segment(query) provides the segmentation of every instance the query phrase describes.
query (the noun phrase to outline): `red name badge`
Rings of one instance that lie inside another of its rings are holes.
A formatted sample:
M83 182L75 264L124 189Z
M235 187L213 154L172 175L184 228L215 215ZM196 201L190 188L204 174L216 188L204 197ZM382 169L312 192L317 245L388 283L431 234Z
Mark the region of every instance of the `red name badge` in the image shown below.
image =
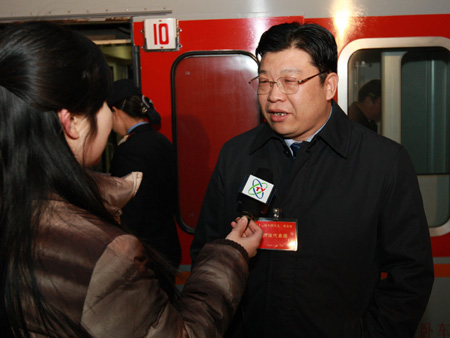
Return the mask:
M261 227L264 232L262 240L259 247L260 249L273 250L296 251L298 247L297 230L297 221L292 219L287 220L259 218L258 220L254 220L256 224Z

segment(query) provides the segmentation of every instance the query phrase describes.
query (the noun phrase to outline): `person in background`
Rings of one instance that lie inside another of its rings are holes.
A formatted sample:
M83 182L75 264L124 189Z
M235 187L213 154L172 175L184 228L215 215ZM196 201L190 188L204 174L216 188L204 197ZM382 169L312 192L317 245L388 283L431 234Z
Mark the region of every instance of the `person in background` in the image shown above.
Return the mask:
M377 124L381 119L382 106L381 99L381 80L375 79L368 82L362 86L358 93L358 101L351 104L348 110L348 115L350 119L376 132L378 128Z
M110 212L111 208L120 207L132 197L139 185L139 175L133 174L124 179L93 173L87 169L98 162L111 131L112 114L106 102L112 86L111 72L100 49L85 36L52 23L40 21L9 25L0 35L0 266L1 277L0 320L2 337L9 337L8 330L18 337L221 337L228 325L244 290L248 274L248 258L254 256L262 236L262 230L244 217L231 224L231 231L227 238L207 246L200 255L197 266L179 295L173 281L172 268L159 254L125 231Z
M252 80L265 122L253 129L226 142L221 151L206 192L191 248L194 269L199 262L199 250L211 241L227 236L227 221L239 216L236 198L245 177L264 167L272 172L275 191L265 217L270 218L271 228L264 227L264 236L289 222L297 222L297 249L261 250L250 266L250 276L244 297L226 336L236 338L306 337L379 338L383 337L412 338L427 305L433 282L433 262L428 228L416 175L409 157L404 147L351 121L334 100L338 84L337 65L337 47L333 34L316 24L294 22L273 26L262 35L256 51L259 61L258 76Z
M113 176L121 177L136 171L143 173L143 179L137 194L122 210L121 222L131 230L135 235L165 256L175 268L179 266L181 255L181 249L176 227L175 218L177 191L176 161L173 146L165 136L153 129L151 121L155 121L159 115L148 98L142 95L140 90L128 79L122 79L113 83L112 93L108 100L108 104L113 114L113 129L121 138L112 158L110 171Z

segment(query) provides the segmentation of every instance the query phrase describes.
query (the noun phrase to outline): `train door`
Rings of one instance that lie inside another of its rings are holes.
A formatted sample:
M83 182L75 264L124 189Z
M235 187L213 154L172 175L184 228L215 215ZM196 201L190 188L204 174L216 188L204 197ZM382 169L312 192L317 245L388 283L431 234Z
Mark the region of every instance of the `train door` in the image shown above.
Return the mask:
M431 236L436 277L428 307L417 332L417 337L433 337L432 333L448 333L448 316L450 309L449 279L450 275L450 193L450 39L439 36L433 37L379 38L355 40L344 48L340 56L339 69L341 84L339 88L339 102L344 109L358 99L358 90L366 83L375 79L381 80L382 115L377 127L379 133L404 145L409 153L418 176Z
M172 67L171 75L172 95L172 119L173 141L177 151L179 190L178 223L180 227L190 233L194 232L200 209L202 197L206 189L211 174L215 166L218 154L223 144L232 137L251 129L260 123L260 116L255 94L253 88L248 85L248 80L255 76L257 72L257 63L252 54L247 51L201 51L184 53L177 58Z

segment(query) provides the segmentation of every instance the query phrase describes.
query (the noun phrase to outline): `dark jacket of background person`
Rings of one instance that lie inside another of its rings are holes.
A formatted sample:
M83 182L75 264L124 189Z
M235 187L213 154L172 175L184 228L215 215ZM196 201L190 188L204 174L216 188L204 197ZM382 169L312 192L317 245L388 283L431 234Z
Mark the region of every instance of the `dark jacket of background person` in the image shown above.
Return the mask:
M36 243L40 258L35 267L36 280L44 297L48 300L48 305L62 312L75 325L79 325L92 337L124 338L139 337L221 337L237 306L237 300L243 292L248 273L247 254L243 248L228 240L206 246L190 279L186 284L179 300L180 310L172 305L151 268L153 261L152 256L146 252L139 240L89 213L55 196L49 203L50 208L43 216ZM103 178L99 182L102 193L107 197L108 207L121 206L133 196L138 185L134 176L127 181L117 178ZM67 318L55 316L49 322L53 326L52 337L70 337ZM25 315L31 337L43 337L41 324L33 311ZM29 289L22 290L24 305L29 299Z
M303 146L294 161L284 141L265 124L232 139L224 145L207 189L191 250L192 258L198 263L198 251L207 243L225 236L230 228L226 220L237 218L237 193L246 175L262 167L272 170L277 191L271 206L282 209L281 218L298 219L298 252L288 252L260 250L258 256L250 263L250 276L244 297L226 337L266 338L277 337L359 337L412 337L427 304L433 281L433 266L429 233L417 180L412 164L404 147L349 120L337 104L333 101L331 118L308 146ZM380 272L388 272L388 278L380 279Z
M381 80L375 79L364 84L358 92L358 101L351 104L348 109L348 115L350 119L376 132L378 129L377 122L380 122L382 113L381 90Z
M123 209L121 220L131 231L143 241L164 255L176 267L180 262L181 250L174 217L175 213L176 194L177 188L175 154L172 145L168 139L160 133L154 130L149 123L137 126L115 150L110 169L112 175L121 177L133 171L138 171L143 173L142 183L136 195Z

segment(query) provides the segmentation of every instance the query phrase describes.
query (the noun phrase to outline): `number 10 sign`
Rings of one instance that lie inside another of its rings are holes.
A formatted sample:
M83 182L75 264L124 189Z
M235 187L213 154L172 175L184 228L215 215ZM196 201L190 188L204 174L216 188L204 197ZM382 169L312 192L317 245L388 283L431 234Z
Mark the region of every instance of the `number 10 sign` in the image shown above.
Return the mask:
M149 50L177 49L177 36L178 38L177 20L172 18L167 19L148 19L144 20L145 42L145 48Z

